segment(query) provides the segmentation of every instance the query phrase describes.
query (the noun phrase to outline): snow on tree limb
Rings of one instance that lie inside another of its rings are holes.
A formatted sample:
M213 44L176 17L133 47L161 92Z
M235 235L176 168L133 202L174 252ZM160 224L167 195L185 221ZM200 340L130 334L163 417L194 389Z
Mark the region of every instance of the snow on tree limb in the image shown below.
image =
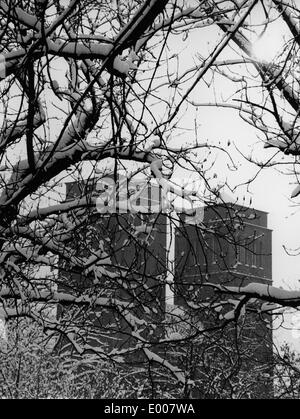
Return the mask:
M33 29L36 31L40 31L41 29L41 24L35 16L28 13L21 8L19 7L9 7L5 1L1 0L0 3L0 11L3 11L5 15L10 16L14 22L15 19L18 23L18 24L22 24L29 28Z
M291 196L291 198L295 198L299 196L300 194L300 185L298 185L294 190Z
M181 370L178 370L178 368L173 366L166 360L160 357L160 356L146 348L144 348L144 352L149 361L158 363L159 364L165 367L171 371L173 375L177 378L178 382L184 385L187 384L186 379L184 375Z
M290 291L277 288L271 285L264 284L258 283L251 283L245 286L237 287L206 283L203 285L213 288L219 292L223 294L228 294L245 296L251 298L256 298L260 300L269 302L277 304L283 307L291 307L295 308L300 306L300 291Z

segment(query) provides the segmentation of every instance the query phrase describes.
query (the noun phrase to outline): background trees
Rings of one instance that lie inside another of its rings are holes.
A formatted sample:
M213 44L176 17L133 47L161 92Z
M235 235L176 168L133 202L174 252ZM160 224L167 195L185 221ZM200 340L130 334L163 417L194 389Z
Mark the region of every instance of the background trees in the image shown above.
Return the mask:
M298 136L299 88L298 84L299 10L294 2L260 1L111 1L96 1L0 0L1 33L1 105L2 125L0 134L1 184L0 207L0 261L2 316L6 321L29 317L46 332L61 336L60 342L68 342L79 355L92 354L120 363L124 362L124 355L140 351L142 367L155 364L168 371L185 388L190 385L186 374L166 357L158 356L155 345L174 345L174 339L153 340L151 331L159 329L162 320L161 301L155 301L157 313L151 312L146 286L150 276L156 288L166 284L169 272L160 272L159 280L153 272L142 272L137 268L140 255L149 256L147 240L152 234L143 218L138 225L123 217L117 219L117 226L130 235L122 245L135 245L137 250L128 266L115 256L116 249L111 245L114 239L90 223L95 211L96 198L86 186L81 187L81 193L66 202L62 183L98 178L99 193L107 190L101 179L110 175L115 181L120 172L130 177L138 173L155 181L171 192L170 201L182 191L171 179L176 175L203 182L211 193L203 199L209 202L219 195L217 152L226 158L229 171L235 167L233 150L229 143L214 145L200 137L197 111L211 106L235 109L244 121L259 131L261 144L275 151L263 161L252 156L246 158L261 168L276 164L291 169L297 183L299 145ZM230 321L236 321L251 297L267 302L260 311L269 313L280 306L299 307L300 294L253 283L244 288L211 284L208 278L205 286L212 288L219 294L232 294L239 305ZM268 61L258 57L256 43L279 26L284 27L281 46L274 60ZM128 335L128 346L113 351L89 343L88 334L98 332L100 327L105 335L120 332ZM116 326L102 319L97 326L90 315L95 313L113 312ZM197 194L186 188L184 197L189 207ZM210 32L210 45L201 46L202 34ZM197 327L189 340L194 339L205 332ZM70 286L70 271L81 279ZM187 51L195 50L187 65L184 44ZM58 306L63 315L58 320L54 311ZM183 118L195 108L193 120ZM204 235L208 226L201 224L200 229ZM296 198L300 190L298 185L292 195ZM229 90L231 100L222 100ZM68 274L58 275L58 266ZM228 240L232 235L229 230L223 239Z

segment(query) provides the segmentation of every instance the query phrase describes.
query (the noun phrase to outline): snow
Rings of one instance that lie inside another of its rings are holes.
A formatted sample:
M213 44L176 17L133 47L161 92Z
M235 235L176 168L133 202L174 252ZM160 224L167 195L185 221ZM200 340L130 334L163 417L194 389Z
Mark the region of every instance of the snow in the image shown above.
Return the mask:
M264 300L276 303L277 302L282 305L293 307L300 306L300 291L290 291L274 287L270 285L257 283L250 283L249 285L240 287L234 287L210 284L213 288L217 289L222 292L227 293L250 296L260 298Z
M300 185L298 185L294 190L291 196L291 198L295 198L299 196L300 194Z
M158 159L154 160L153 160L150 166L151 168L151 170L157 179L162 179L162 175L161 171L163 166L162 160Z
M42 30L41 29L41 25L37 18L35 16L31 15L23 10L19 7L15 7L11 8L2 0L0 2L0 9L1 9L7 14L11 13L13 10L13 15L18 17L17 18L19 22L19 23L23 23L26 27L29 27L38 31Z
M184 385L186 384L186 380L182 371L175 367L170 363L156 354L152 352L149 349L145 348L143 350L145 354L149 361L153 361L156 362L170 370L175 377L176 377L178 381Z
M231 311L227 313L223 316L224 319L230 321L230 320L234 320L236 316L235 313L234 309L233 311Z
M183 336L180 333L176 332L172 332L174 333L169 333L167 337L170 340L182 340Z
M5 316L5 311L2 309L0 309L0 343L1 341L1 340L7 342L7 333L5 320L6 314Z

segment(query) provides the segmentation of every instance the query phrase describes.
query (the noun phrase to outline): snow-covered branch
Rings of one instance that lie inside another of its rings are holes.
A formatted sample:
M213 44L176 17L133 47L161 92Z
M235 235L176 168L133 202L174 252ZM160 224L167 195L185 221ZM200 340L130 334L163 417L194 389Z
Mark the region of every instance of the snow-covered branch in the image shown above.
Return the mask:
M300 291L290 291L275 287L271 285L258 283L251 283L245 286L238 287L215 284L209 283L205 283L204 286L210 287L214 289L219 293L232 295L243 296L256 299L267 302L277 304L283 307L290 307L295 308L300 306Z

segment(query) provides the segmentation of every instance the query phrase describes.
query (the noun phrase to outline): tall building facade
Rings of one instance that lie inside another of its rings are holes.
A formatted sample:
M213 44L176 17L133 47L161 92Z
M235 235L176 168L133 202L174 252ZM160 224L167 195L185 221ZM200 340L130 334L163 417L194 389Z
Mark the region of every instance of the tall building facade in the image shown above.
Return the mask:
M103 296L114 298L131 305L131 311L136 317L156 325L155 328L145 329L143 336L156 342L162 337L166 338L166 319L169 313L177 310L179 318L187 313L203 325L203 329L213 330L215 342L221 339L215 330L226 318L226 313L238 303L229 295L216 293L212 285L219 284L230 287L238 287L253 282L272 285L272 232L268 228L267 213L220 200L206 207L202 223L191 225L184 214L167 214L163 211L158 212L152 209L161 209L162 191L157 187L149 183L141 188L141 192L134 203L134 214L123 206L121 211L102 213L91 213L79 236L74 242L80 254L87 252L85 243L89 239L95 251L103 250L103 258L109 259L111 275L109 279L87 277L73 271L67 265L61 266L61 274L68 279L63 282L72 288L74 284L82 284L82 290L99 285L103 291ZM247 321L240 320L238 340L235 327L227 333L228 357L231 358L231 347L242 344L240 349L246 353L242 346L251 347L251 360L245 355L248 370L272 362L272 341L271 320L265 316L258 319L255 313L255 303L253 303L253 314L248 315ZM135 345L123 315L104 310L95 310L93 319L89 318L93 325L89 332L89 340L99 344L99 338L108 351L114 348L130 348ZM75 182L67 184L66 199L70 200L86 194L101 196L107 190L107 186L97 186L96 180L89 182ZM257 385L258 392L272 395L272 372ZM221 362L227 362L218 348L213 356ZM195 368L195 378L200 377L203 372L205 361L203 365ZM125 201L130 198L125 190ZM82 317L79 321L87 320Z
M181 304L181 297L187 293L185 284L195 283L199 285L209 282L231 286L243 286L250 282L254 282L272 285L272 232L268 227L267 220L268 214L262 211L251 209L226 202L205 208L204 228L195 226L185 225L183 217L176 231L176 253L175 257L176 263L176 283L179 288L182 281L184 289L176 298L177 304ZM195 290L191 288L191 294L195 296ZM200 298L204 298L206 294L202 292Z
M228 313L233 313L242 299L225 293L218 294L212 285L222 285L229 288L234 287L242 287L252 282L261 284L272 285L272 232L268 227L268 213L226 202L222 202L206 208L203 223L204 227L185 225L183 216L175 231L175 273L174 277L175 289L175 305L198 313L198 317L203 324L205 329L214 329L214 325L219 325L227 319ZM256 384L251 386L248 397L255 398L273 398L273 349L272 320L270 316L259 314L259 302L249 302L247 306L247 313L241 313L238 322L233 322L234 326L220 335L216 334L215 342L220 339L221 344L212 355L221 364L229 361L233 353L232 348L236 346L236 363L241 353L240 375L256 376Z

